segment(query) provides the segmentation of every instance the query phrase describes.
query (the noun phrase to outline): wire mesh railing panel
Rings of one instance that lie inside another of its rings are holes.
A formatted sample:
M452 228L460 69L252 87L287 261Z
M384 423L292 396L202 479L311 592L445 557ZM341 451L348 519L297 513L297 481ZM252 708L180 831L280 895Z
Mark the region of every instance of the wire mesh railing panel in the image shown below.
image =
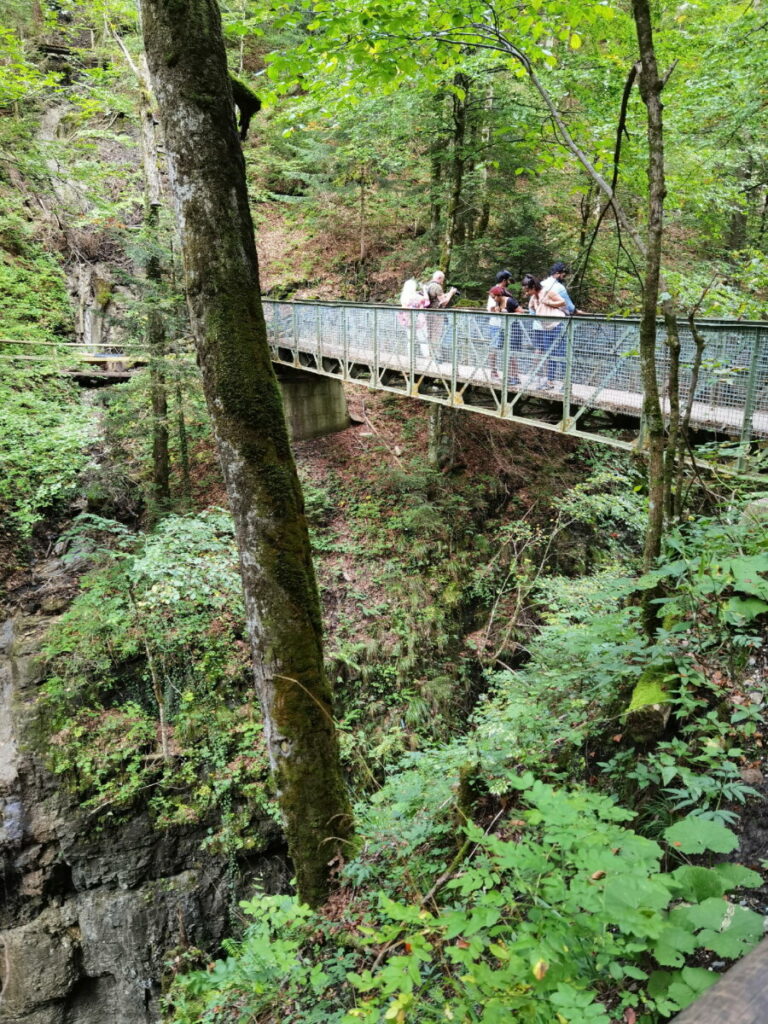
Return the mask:
M571 321L574 335L573 350L572 382L575 390L574 397L582 404L593 406L608 403L614 406L634 409L636 403L634 396L641 392L639 353L639 337L637 325L623 321L602 321L594 319L575 319Z
M416 311L384 308L379 308L376 323L380 367L384 367L407 373L410 367L411 355L411 347L414 342L417 329L415 318L410 315Z
M271 329L268 333L274 349L280 348L294 350L296 340L293 319L293 304L287 303L271 303L272 316L267 318L267 322Z
M691 407L691 417L693 422L703 426L710 424L730 432L740 429L743 418L756 336L746 337L743 331L703 328L698 332L705 342L701 355ZM690 397L696 356L695 340L689 327L681 325L679 329L679 391L681 407L684 411ZM670 353L666 332L660 328L657 337L658 344L657 363L660 384L666 385L670 370Z
M319 307L323 344L326 351L342 360L346 357L346 340L345 311L337 307Z

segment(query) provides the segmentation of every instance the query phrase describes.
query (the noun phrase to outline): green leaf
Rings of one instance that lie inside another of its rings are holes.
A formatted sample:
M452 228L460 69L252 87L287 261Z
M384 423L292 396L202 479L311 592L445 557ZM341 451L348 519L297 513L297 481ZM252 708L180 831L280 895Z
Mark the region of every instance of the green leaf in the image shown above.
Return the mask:
M704 928L697 937L699 945L727 958L736 958L743 955L763 937L763 918L755 912L731 903L726 902L719 928Z
M672 873L672 877L679 886L679 894L685 900L698 903L708 898L722 896L726 890L725 880L720 877L715 871L704 867L687 865L677 869Z
M734 596L727 601L724 607L724 613L727 622L737 625L741 622L748 622L768 611L768 603L757 597L743 598Z
M735 888L758 888L764 883L760 874L741 865L732 863L718 864L710 870L719 876L723 881L726 891Z
M664 930L652 950L655 957L660 965L678 967L684 965L684 955L693 952L697 945L696 939L689 929L669 924Z
M664 836L669 844L687 854L698 854L708 851L719 853L729 853L738 847L738 839L732 831L719 823L704 819L696 815L690 815L665 830Z

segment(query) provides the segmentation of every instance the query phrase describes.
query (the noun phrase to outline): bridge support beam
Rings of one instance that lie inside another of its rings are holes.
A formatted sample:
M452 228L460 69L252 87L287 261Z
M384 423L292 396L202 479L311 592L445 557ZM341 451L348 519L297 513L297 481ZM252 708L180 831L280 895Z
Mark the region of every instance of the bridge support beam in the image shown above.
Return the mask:
M287 426L292 440L298 441L326 435L346 429L350 422L346 400L341 380L296 370L282 366L276 366L277 377L281 386Z

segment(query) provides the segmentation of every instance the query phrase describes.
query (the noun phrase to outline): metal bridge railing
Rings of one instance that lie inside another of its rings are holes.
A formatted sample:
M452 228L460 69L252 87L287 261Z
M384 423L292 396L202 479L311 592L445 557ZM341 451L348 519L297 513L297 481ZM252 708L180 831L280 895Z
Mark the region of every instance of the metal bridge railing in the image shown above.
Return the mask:
M565 319L496 314L473 310L406 310L385 306L263 300L274 361L384 389L465 407L502 418L516 419L575 434L593 436L583 425L597 412L615 413L639 420L642 402L639 356L639 321L628 318L581 317ZM691 411L691 425L716 431L746 444L753 438L768 437L768 324L705 320L699 327L705 346ZM680 324L680 395L683 409L689 395L696 347L689 326ZM556 397L562 404L562 417L555 423L531 419L529 398ZM664 330L660 324L657 366L661 396L666 408L669 361Z

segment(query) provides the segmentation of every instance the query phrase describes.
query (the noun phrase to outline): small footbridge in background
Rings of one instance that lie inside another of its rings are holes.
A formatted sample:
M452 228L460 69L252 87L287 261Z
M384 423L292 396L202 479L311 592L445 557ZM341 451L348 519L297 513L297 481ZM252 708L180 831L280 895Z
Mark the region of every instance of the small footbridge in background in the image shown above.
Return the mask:
M585 316L544 320L525 315L490 314L476 310L405 310L389 306L318 302L285 302L265 299L263 304L274 363L398 394L626 448L636 447L641 435L642 392L639 356L639 320ZM706 341L694 394L690 394L696 344L689 327L680 323L680 399L683 412L690 400L690 426L735 441L746 451L752 441L768 437L768 323L702 321L697 328ZM667 411L669 362L664 330L659 324L658 371L661 399Z

